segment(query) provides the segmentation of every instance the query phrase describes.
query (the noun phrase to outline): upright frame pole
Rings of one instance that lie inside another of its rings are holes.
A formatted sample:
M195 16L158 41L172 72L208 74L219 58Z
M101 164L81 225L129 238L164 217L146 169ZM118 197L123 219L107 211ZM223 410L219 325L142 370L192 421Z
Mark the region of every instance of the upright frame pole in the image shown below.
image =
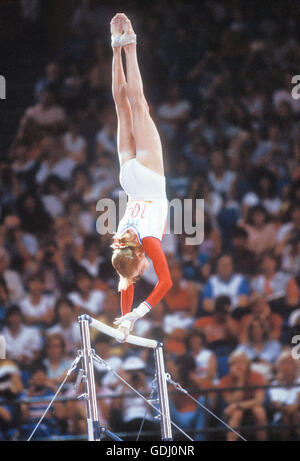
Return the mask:
M100 441L100 427L98 413L95 382L93 361L91 345L90 339L89 320L85 319L82 315L78 320L79 320L82 348L82 357L85 376L85 382L86 394L85 398L86 402L87 415L88 437L89 441Z
M155 361L156 371L156 376L158 393L158 397L160 406L161 416L161 432L163 441L171 441L173 440L170 414L168 392L167 387L167 382L165 368L163 354L163 349L162 344L158 344L158 346L154 350Z

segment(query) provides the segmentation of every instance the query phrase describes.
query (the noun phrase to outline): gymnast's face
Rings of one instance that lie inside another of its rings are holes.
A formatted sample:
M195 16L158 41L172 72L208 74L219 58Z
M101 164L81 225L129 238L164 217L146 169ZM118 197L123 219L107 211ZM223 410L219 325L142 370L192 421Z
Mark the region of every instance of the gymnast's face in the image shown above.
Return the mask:
M138 278L143 275L146 270L149 266L149 263L145 255L146 254L142 252L138 252L137 254L139 258L139 262L138 266L133 275L133 278Z

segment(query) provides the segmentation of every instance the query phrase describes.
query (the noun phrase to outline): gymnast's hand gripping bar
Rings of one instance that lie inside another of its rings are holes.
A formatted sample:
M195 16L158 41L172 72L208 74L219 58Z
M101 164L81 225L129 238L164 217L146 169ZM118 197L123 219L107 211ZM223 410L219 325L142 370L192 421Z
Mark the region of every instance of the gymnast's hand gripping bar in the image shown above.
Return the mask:
M115 328L109 326L93 318L86 314L84 314L77 319L80 320L87 320L91 326L102 333L114 338L119 342L125 342L142 347L150 348L155 349L159 344L157 341L132 335L129 335L125 341L124 340L124 334L119 330Z

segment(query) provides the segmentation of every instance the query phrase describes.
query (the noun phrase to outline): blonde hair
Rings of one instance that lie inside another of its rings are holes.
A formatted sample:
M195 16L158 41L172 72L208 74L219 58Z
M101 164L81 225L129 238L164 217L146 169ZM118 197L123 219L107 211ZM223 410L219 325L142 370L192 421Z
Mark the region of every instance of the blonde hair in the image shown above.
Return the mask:
M119 237L116 233L114 236L113 244L110 246L113 248L112 263L113 266L118 273L120 277L118 287L118 291L125 290L136 281L136 277L132 277L132 273L139 263L139 258L135 250L142 248L140 244L137 241L135 237L131 232L127 231Z

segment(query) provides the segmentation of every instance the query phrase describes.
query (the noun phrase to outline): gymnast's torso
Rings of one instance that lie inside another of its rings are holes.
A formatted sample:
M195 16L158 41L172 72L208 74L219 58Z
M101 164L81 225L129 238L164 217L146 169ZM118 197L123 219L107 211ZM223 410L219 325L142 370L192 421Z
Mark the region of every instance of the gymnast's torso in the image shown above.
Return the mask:
M125 213L118 226L117 234L119 235L131 228L136 233L140 243L144 237L154 237L161 240L164 234L166 227L168 211L168 202L166 194L166 182L164 177L144 166L137 159L129 159L122 167L120 173L120 182L122 187L128 196L128 200Z

